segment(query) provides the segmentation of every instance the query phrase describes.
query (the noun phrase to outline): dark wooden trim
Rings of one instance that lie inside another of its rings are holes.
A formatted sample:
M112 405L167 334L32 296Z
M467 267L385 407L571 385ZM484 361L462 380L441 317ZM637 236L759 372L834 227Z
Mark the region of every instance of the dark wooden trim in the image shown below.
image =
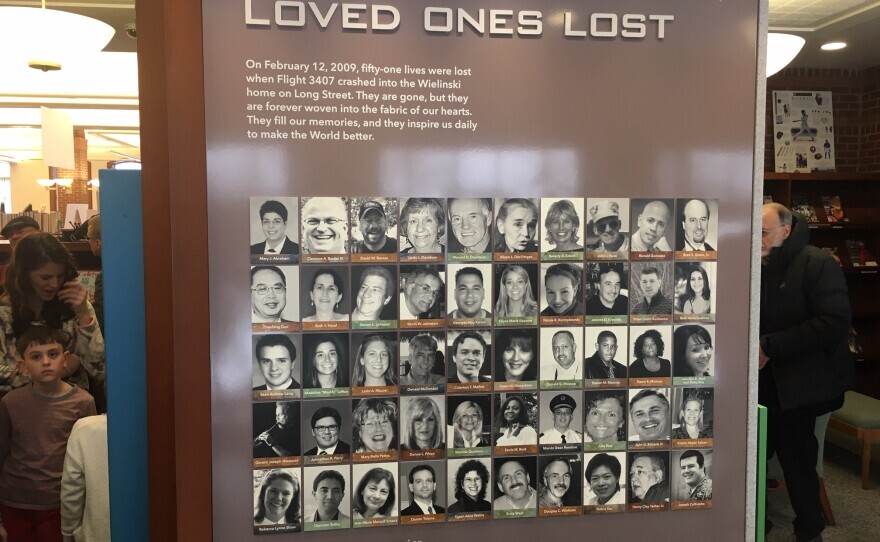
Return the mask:
M207 209L201 3L197 0L156 0L137 4L139 82L142 159L147 350L150 513L150 540L195 542L212 540L209 325L208 318Z

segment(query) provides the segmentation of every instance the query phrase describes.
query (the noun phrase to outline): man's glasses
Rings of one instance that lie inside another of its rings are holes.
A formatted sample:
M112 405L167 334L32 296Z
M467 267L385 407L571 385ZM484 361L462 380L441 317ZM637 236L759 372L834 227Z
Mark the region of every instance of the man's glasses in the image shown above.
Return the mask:
M271 287L266 286L261 284L255 288L251 288L251 291L255 292L259 295L263 296L268 294L271 289L272 294L279 295L286 291L286 287L282 285L278 284Z
M610 221L597 223L596 226L597 231L601 232L608 231L613 231L618 230L621 226L621 222L618 220L612 220Z
M336 433L339 429L339 425L333 424L335 425L321 426L314 426L313 428L316 432L321 433Z
M433 298L439 297L440 293L440 289L434 289L427 285L421 283L413 282L414 286L418 288L420 293L424 295L429 295Z

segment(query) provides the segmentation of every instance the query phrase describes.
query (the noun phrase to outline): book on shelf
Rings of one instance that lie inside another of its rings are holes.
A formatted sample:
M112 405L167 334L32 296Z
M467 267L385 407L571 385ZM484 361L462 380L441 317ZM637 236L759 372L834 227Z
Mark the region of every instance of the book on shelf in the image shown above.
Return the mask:
M828 223L847 222L849 219L845 217L845 214L843 209L841 200L839 196L821 196L821 199Z
M846 244L847 248L852 264L856 268L865 268L869 267L876 268L878 264L876 256L868 249L863 241L847 239Z
M809 224L816 224L819 222L818 217L814 208L806 197L796 196L792 196L792 210L803 216Z
M51 233L57 233L61 230L59 226L61 217L60 213L54 211L48 212L30 211L21 213L4 213L0 214L0 229L4 226L11 220L20 216L27 216L35 220L40 226L40 231Z

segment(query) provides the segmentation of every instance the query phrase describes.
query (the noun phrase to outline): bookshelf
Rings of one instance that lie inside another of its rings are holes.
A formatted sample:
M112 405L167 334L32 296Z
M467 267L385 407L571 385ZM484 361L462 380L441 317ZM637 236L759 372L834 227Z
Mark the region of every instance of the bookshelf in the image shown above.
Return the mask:
M847 280L852 310L853 326L863 351L855 357L858 380L855 386L856 391L880 399L880 266L854 265L846 241L861 241L876 261L880 248L880 173L785 173L765 172L764 177L764 195L791 208L794 202L801 201L812 207L818 220L810 225L812 245L834 251L838 257ZM830 223L823 205L822 196L839 196L842 206L844 220Z

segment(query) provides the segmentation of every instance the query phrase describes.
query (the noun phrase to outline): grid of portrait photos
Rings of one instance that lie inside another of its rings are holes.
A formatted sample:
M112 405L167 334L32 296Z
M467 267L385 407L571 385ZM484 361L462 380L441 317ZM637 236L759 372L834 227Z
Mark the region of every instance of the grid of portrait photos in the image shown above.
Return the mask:
M253 425L253 505L255 533L316 531L396 525L707 508L712 506L714 387L718 362L714 355L719 200L690 198L510 198L280 197L250 198Z

